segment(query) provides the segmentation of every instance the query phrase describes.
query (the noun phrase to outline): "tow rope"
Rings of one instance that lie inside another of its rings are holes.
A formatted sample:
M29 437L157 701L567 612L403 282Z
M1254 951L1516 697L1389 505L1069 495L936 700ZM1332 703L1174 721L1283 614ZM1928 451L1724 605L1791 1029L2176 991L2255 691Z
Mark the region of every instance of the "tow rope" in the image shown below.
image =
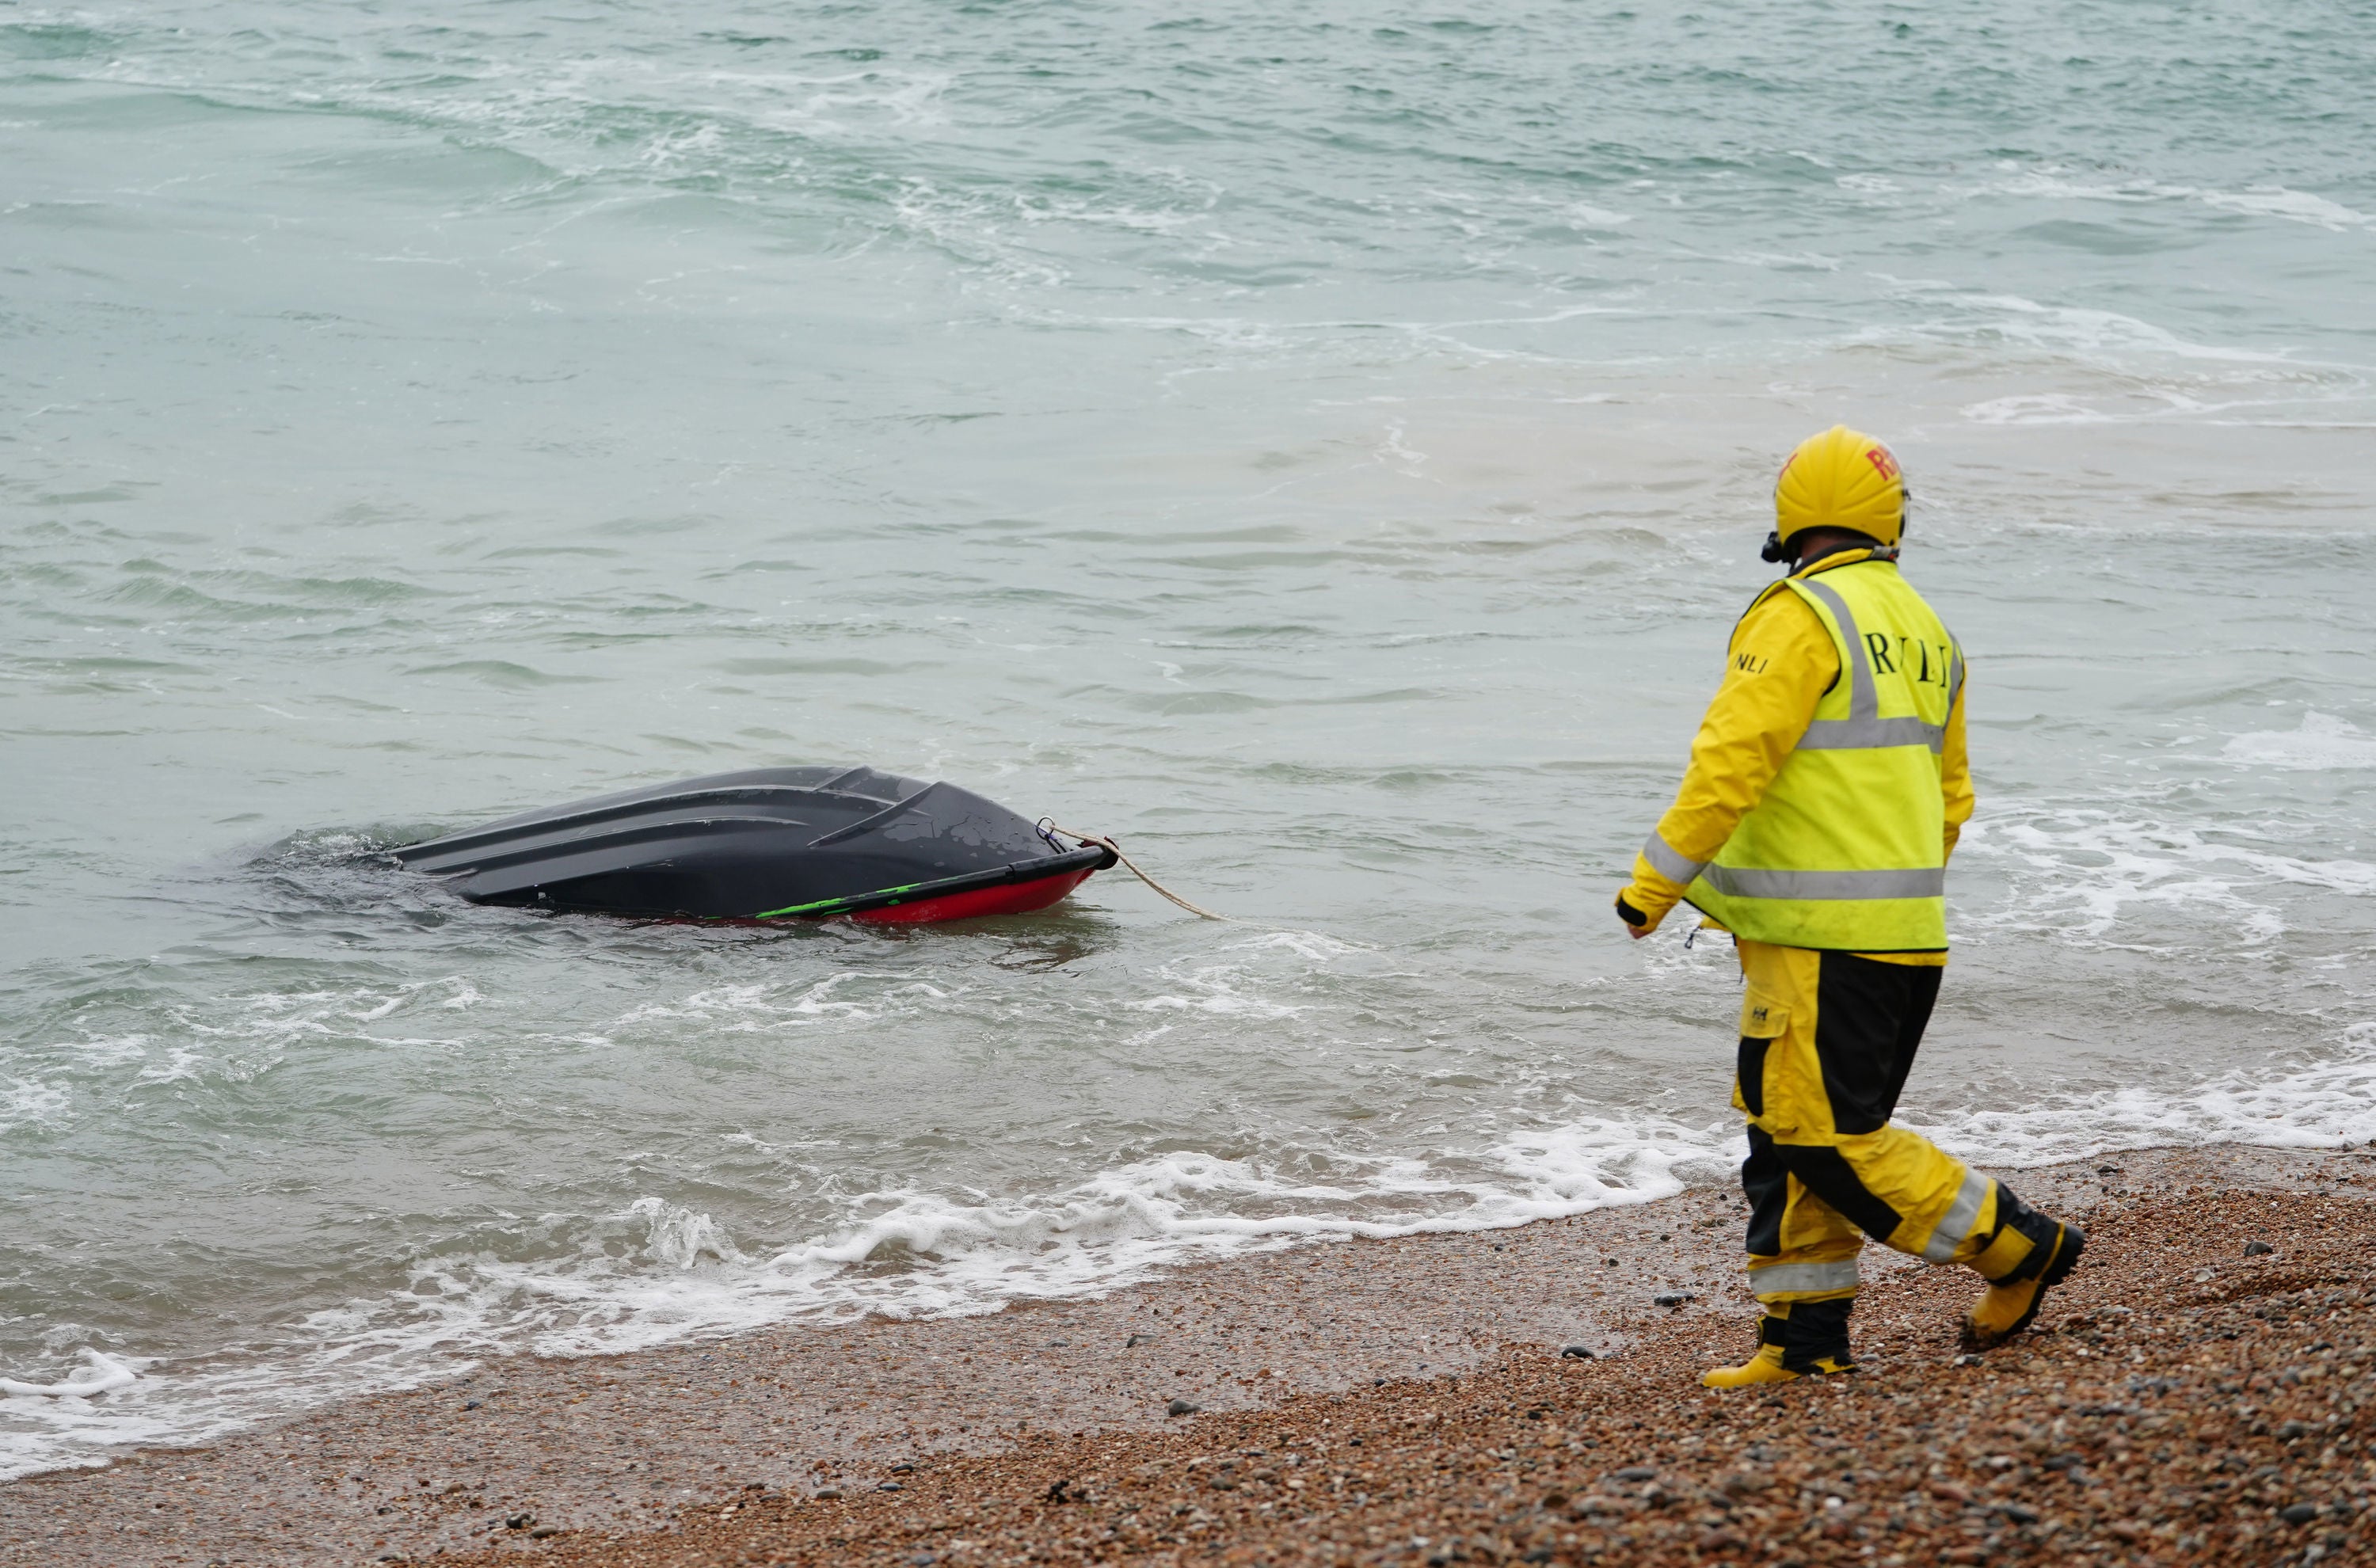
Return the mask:
M1207 920L1228 921L1231 919L1205 909L1170 891L1133 861L1112 837L1063 828L1044 818L1041 825L1044 831L1074 838L1085 844L1097 846L1112 853L1118 861L1160 896L1176 905Z

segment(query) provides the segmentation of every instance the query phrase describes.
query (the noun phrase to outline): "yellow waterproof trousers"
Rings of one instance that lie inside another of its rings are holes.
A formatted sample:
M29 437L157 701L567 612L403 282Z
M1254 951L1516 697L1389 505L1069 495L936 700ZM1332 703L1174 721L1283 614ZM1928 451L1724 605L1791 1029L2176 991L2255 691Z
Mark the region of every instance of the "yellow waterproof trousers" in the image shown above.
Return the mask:
M1734 1102L1749 1120L1750 1154L1741 1173L1751 1209L1747 1251L1752 1290L1767 1305L1853 1297L1859 1285L1859 1259L1866 1235L1931 1262L1989 1265L1979 1255L2001 1228L1998 1186L1916 1134L1890 1123L1936 998L1942 971L1938 955L1875 956L1743 942L1737 944L1745 979ZM2009 1223L2019 1203L2008 1194L2002 1206Z

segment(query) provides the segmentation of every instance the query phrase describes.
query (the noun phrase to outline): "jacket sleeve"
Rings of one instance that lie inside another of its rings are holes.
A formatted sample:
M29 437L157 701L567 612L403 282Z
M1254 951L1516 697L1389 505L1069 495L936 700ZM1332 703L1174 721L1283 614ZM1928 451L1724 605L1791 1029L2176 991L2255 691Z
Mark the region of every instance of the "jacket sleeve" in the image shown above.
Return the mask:
M1795 748L1823 695L1840 676L1839 657L1819 618L1794 592L1778 587L1752 606L1734 631L1723 682L1703 718L1678 794L1633 866L1633 880L1618 896L1618 913L1630 923L1654 930L1679 900L1700 865L1715 857L1747 813L1755 806ZM1952 730L1961 755L1959 718Z
M1961 830L1975 812L1976 797L1969 773L1966 745L1966 707L1965 693L1968 686L1968 659L1961 661L1966 679L1952 695L1942 750L1942 781L1944 813L1944 854L1951 858L1958 843Z

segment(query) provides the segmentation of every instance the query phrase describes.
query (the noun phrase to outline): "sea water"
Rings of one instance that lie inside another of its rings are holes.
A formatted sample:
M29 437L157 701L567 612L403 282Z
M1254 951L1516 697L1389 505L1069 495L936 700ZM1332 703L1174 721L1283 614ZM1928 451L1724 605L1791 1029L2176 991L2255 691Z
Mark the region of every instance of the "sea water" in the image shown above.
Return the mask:
M1978 812L1952 873L1953 965L1905 1114L1996 1169L2156 1141L2330 1145L2376 1136L2376 15L2367 5L1487 5L683 4L638 0L160 0L141 6L0 4L0 1468L71 1465L516 1351L582 1352L863 1312L951 1313L1111 1286L1232 1248L1519 1222L1726 1179L1734 965L1723 942L1624 941L1608 904L1671 789L1733 619L1760 584L1771 474L1796 439L1841 420L1893 441L1917 494L1905 566L1966 646ZM928 929L697 929L470 909L374 851L501 814L703 771L833 761L951 780L1123 844L1228 924L1197 921L1112 872L1047 914Z

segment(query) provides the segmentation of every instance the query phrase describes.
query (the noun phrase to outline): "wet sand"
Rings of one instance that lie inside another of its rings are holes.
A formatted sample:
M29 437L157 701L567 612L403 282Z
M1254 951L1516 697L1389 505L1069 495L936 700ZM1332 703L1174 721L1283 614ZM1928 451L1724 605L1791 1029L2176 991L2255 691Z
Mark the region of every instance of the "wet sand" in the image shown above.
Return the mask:
M1301 1248L1198 1267L1101 1300L1033 1304L981 1318L789 1329L616 1358L493 1362L465 1381L333 1407L199 1450L137 1452L103 1470L54 1473L0 1486L0 1562L53 1564L361 1562L434 1557L585 1563L1099 1561L1127 1555L1153 1562L1977 1561L2033 1555L2132 1561L2370 1561L2370 1534L2348 1508L2369 1487L2357 1391L2376 1331L2376 1154L2215 1150L2135 1152L2016 1176L2024 1194L2088 1223L2097 1242L2035 1335L1974 1366L1954 1365L1951 1322L1975 1289L1967 1276L1870 1253L1858 1379L1730 1397L1698 1393L1696 1369L1746 1351L1752 1309L1738 1276L1739 1196L1722 1190L1510 1230ZM2163 1449L2182 1456L2193 1502L2119 1500Z

